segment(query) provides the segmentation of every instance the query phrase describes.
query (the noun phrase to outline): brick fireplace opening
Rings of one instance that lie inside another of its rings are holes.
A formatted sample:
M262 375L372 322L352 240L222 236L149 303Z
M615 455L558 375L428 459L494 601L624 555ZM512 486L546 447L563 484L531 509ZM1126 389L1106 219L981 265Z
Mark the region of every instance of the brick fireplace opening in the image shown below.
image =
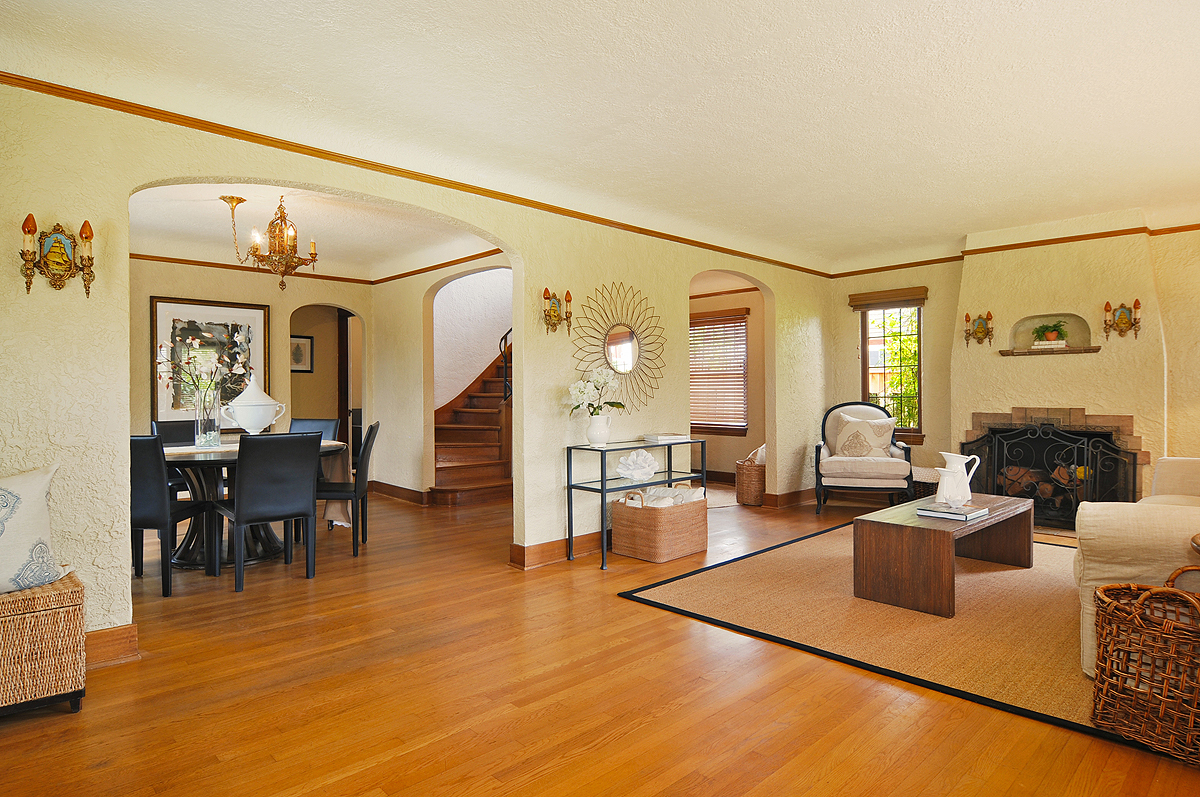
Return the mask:
M1009 413L972 413L972 428L966 431L960 450L964 455L978 454L981 462L972 481L972 491L1033 499L1035 524L1073 530L1076 510L1081 501L1137 501L1141 496L1141 466L1150 461L1149 452L1142 449L1142 439L1134 434L1134 416L1090 415L1082 408L1046 408L1016 407Z

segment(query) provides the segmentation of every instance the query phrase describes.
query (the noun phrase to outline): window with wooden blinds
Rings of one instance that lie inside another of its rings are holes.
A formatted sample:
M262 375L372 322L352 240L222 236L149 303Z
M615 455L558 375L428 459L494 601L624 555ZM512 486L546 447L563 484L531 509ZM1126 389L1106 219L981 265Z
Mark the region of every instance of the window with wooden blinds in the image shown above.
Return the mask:
M690 351L691 433L742 436L747 434L747 329L748 307L691 315L689 341Z

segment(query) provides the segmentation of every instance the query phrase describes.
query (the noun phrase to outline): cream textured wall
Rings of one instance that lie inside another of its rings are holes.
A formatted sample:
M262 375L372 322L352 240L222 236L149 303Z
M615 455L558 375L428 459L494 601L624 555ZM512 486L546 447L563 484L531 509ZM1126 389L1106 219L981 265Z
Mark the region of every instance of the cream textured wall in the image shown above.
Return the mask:
M965 313L993 312L997 347L955 345L951 359L952 385L952 443L956 448L970 425L971 411L1008 412L1012 406L1085 408L1090 414L1131 414L1136 416L1135 430L1153 457L1162 456L1165 443L1165 370L1161 306L1156 292L1154 266L1148 235L1129 235L966 256L957 316L960 323ZM998 347L1007 345L1010 327L1026 315L1069 313L1082 317L1090 326L1092 344L1102 346L1100 353L1075 355L1000 357ZM1113 336L1106 341L1103 334L1103 303L1133 302L1136 297L1142 301L1142 328L1138 338ZM1144 469L1144 486L1149 486L1153 464Z
M1197 333L1196 313L1200 305L1200 230L1152 237L1150 242L1160 303L1166 361L1168 365L1167 383L1168 387L1167 436L1165 449L1152 453L1191 457L1200 456L1200 366L1200 337Z
M746 436L697 435L707 440L707 466L711 471L736 472L736 462L764 443L766 438L765 365L763 334L763 297L761 291L724 295L690 300L690 312L694 313L745 307L751 309L747 323L747 400L748 422Z
M498 342L512 325L512 270L502 268L474 273L447 283L437 293L434 300L434 405L440 407L454 399L476 379L480 374L499 355Z
M939 451L957 451L951 423L951 354L955 347L962 348L962 314L958 310L962 263L954 262L832 280L827 316L830 333L825 354L829 385L825 409L841 402L861 400L860 315L848 306L848 297L855 293L925 285L928 289L927 301L922 311L921 369L922 423L925 439L923 444L912 448L912 460L915 465L931 467L944 465Z
M336 308L323 305L309 305L296 309L291 316L290 334L313 336L313 373L290 372L290 360L288 373L277 375L279 379L286 378L290 381L292 400L289 410L289 417L312 418L338 418L338 314ZM275 431L287 430L286 426L276 424ZM291 344L285 339L281 339L276 345Z

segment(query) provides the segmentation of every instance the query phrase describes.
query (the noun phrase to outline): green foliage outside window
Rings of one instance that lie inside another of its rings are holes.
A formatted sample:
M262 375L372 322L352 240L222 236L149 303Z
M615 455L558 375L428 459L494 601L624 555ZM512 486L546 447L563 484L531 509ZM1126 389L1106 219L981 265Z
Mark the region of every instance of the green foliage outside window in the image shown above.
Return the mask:
M897 428L915 429L919 427L920 377L919 373L920 311L916 306L868 311L868 336L870 351L868 400L887 409L897 421Z

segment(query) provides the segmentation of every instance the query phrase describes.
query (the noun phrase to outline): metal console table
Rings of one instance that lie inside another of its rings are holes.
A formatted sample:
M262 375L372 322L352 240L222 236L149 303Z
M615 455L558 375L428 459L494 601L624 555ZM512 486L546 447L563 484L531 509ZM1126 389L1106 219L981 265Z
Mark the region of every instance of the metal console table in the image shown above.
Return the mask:
M573 497L575 489L600 495L601 546L601 568L606 570L609 535L606 514L608 493L613 492L662 485L672 486L676 482L699 480L706 493L706 441L689 439L680 441L652 443L640 440L610 443L604 448L585 445L567 447L567 510L568 532L568 560L574 560L573 547L574 538L573 523ZM608 472L607 453L632 451L640 448L645 449L664 448L666 452L666 469L655 473L653 478L639 482L630 482L620 477L610 478ZM600 479L576 482L573 475L573 456L575 452L588 452L600 454ZM677 446L689 446L695 444L700 444L700 470L675 471L673 465L673 449Z

